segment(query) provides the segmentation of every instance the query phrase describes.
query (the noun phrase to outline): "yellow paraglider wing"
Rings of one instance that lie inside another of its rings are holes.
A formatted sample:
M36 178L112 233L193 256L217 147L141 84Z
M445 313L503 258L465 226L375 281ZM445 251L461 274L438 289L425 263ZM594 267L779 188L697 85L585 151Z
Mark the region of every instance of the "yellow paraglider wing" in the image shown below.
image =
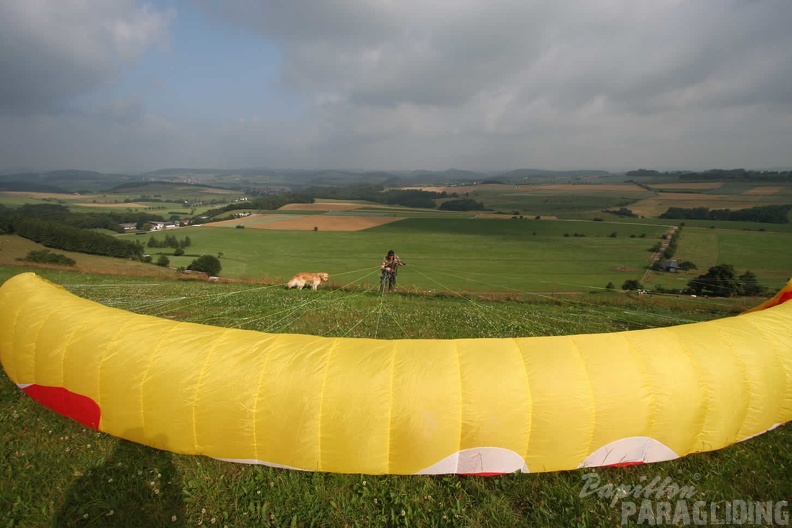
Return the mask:
M640 331L531 338L435 340L377 340L262 333L172 321L110 308L78 297L28 272L9 279L0 289L0 358L9 378L30 395L59 412L109 434L162 449L235 461L317 471L382 474L487 473L563 470L590 466L658 461L728 446L792 419L792 308L790 284L764 309L721 320Z

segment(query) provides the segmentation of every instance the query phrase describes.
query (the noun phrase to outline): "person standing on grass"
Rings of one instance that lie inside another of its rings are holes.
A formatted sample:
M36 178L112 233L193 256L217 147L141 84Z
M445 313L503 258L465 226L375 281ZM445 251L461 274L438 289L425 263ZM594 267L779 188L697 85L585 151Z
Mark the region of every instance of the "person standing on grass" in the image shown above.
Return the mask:
M381 272L380 280L382 284L385 280L388 273L392 273L392 287L396 287L397 271L399 266L405 265L394 251L395 250L389 250L386 256L382 261L380 266Z

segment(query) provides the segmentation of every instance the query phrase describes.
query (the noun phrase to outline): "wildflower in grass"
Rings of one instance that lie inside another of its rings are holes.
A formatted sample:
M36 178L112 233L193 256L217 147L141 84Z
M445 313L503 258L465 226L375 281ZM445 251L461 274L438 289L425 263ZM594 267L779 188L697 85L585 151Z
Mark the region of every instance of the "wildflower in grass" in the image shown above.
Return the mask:
M171 519L172 522L176 522L177 518L176 514L175 516L174 514Z

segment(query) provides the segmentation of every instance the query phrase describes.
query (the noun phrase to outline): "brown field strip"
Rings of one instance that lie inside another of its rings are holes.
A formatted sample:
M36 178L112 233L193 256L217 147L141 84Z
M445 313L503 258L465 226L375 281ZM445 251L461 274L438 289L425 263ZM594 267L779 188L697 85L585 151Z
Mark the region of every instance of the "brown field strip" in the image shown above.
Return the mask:
M241 225L251 229L290 230L312 231L316 228L321 231L358 231L402 220L404 217L364 216L296 215L252 215L252 216L207 224L210 227L233 227Z
M144 204L137 203L131 202L133 203L76 203L72 205L84 207L109 208L143 208L148 207Z
M517 191L528 194L533 193L549 192L569 194L586 194L608 192L649 192L634 184L553 184L525 185L485 184L483 185L407 187L404 189L414 189L432 192L461 193L468 193L478 191Z
M723 186L724 182L697 182L695 183L675 183L653 184L649 184L650 187L660 189L683 190L710 190L719 188Z
M353 216L333 216L315 215L313 216L299 216L276 222L256 226L256 228L278 230L314 230L314 228L323 231L358 231L402 220L402 217L375 217Z
M541 185L519 186L520 190L528 193L536 191L554 191L561 192L565 194L581 194L607 192L639 192L646 193L646 190L634 184L549 184L547 185Z
M66 201L67 200L71 201L76 200L89 200L98 198L98 195L77 194L63 193L28 192L18 191L4 191L0 193L0 197L4 196L13 197L20 197L46 200L57 199Z
M782 192L786 190L787 188L780 186L758 186L753 188L742 193L744 195L760 195L758 196L777 194Z
M363 207L364 204L335 202L319 202L311 204L303 203L293 203L285 205L279 208L279 210L313 211L345 211L357 209Z

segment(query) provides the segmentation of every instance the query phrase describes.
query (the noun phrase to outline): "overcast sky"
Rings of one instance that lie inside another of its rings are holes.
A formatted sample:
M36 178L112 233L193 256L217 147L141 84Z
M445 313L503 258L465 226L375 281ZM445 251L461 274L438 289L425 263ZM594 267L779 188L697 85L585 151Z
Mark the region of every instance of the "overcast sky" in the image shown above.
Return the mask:
M166 167L420 169L508 170L518 168L569 169L631 169L792 168L792 0L288 0L0 0L0 170L73 168L134 173Z

